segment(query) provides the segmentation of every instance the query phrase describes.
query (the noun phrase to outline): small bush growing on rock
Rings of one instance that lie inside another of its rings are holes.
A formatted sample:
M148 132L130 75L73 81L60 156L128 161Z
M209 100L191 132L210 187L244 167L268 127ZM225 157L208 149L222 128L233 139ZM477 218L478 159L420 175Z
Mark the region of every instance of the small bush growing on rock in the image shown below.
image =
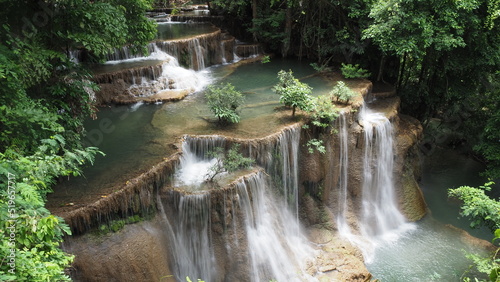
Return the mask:
M281 103L288 107L292 107L292 116L295 116L296 108L306 111L310 110L312 106L312 98L310 95L312 91L311 87L304 83L301 83L298 79L294 78L293 73L291 70L288 72L281 70L278 74L279 83L273 87L273 91L280 96L280 103Z
M227 172L232 172L236 171L240 169L247 168L253 165L254 161L253 159L244 157L239 151L240 145L235 143L228 152L224 154L223 149L219 147L214 151L209 152L209 157L217 157L217 162L209 169L209 173L205 176L205 181L210 182L214 182L216 176L222 173Z
M335 105L333 104L330 96L320 95L322 96L317 97L313 99L313 105L311 108L311 112L312 124L319 127L328 127L332 121L333 121L339 116L339 112Z
M360 67L359 64L354 65L350 64L344 64L342 63L341 71L344 77L349 78L367 78L371 76L371 73L367 70Z
M339 81L333 88L330 94L337 99L337 101L344 103L348 103L351 99L357 95L355 91L352 90L348 87L346 85L343 81Z
M224 124L231 123L237 123L240 121L240 117L236 109L244 102L244 98L241 92L237 91L233 85L228 83L224 85L212 85L207 88L205 96L207 100L207 103L210 109L218 119L220 123Z

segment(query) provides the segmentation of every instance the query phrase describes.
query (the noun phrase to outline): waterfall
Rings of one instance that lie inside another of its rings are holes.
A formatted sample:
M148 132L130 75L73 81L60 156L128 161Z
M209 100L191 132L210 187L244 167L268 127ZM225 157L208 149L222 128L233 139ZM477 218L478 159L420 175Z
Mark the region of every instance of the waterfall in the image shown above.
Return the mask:
M207 85L211 82L207 72L199 72L181 67L176 59L160 50L156 50L152 55L159 58L161 57L165 60L161 66L161 73L157 74L154 72L146 72L143 74L142 72L149 69L156 70L155 67L142 68L139 72L134 69L132 73L132 80L133 84L129 88L130 93L136 96L151 96L161 91L170 90L185 90L191 93L202 90Z
M405 218L399 210L393 179L394 165L394 132L392 124L383 113L373 111L363 105L359 114L359 119L364 131L364 139L361 193L360 204L353 203L353 207L358 207L359 211L352 211L357 217L357 226L349 226L346 218L348 211L348 165L349 161L348 150L348 135L347 126L344 115L339 116L339 127L340 163L337 224L340 235L344 236L361 250L366 263L370 263L373 259L377 246L384 242L397 240L403 232L416 228L412 223L406 223ZM358 233L350 229L357 227Z
M191 148L192 144L185 137L182 143L182 151L183 153L180 159L180 163L178 167L174 176L174 185L178 187L181 186L198 186L204 181L212 166L217 162L217 158L209 158L205 157L205 153L216 148L209 148L208 146L204 146L198 149L195 145L193 149ZM197 156L196 152L199 152L202 151L200 156Z
M222 57L221 50L217 42L221 40L220 30L212 33L187 39L157 41L149 43L146 47L150 54L157 52L159 50L182 62L182 64L191 69L198 70L203 70L210 64L217 63L221 63ZM145 56L141 52L137 53L133 53L130 46L122 46L124 47L112 49L106 57L108 63L119 63L127 61L155 59L150 56ZM210 56L213 60L206 61Z
M205 50L201 44L200 45L200 41L198 38L194 38L194 39L189 41L188 46L189 50L193 50L191 57L191 68L198 70L206 69L205 68Z
M216 267L215 252L220 264L224 257L228 257L228 267L234 271L233 275L239 279L255 281L316 281L304 271L306 261L314 259L315 252L301 232L298 217L298 150L300 135L300 127L285 129L266 150L263 155L272 155L272 151L280 153L280 158L265 158L264 165L278 165L274 181L264 172L258 171L238 180L228 188L199 192L187 196L179 192L170 192L176 199L173 204L162 205L159 209L170 209L165 214L175 261L175 277L180 278L187 276L211 281L220 279L222 269ZM226 147L226 140L219 136L205 136L195 137L185 136L182 145L183 155L173 181L178 188L185 190L188 185L197 185L204 180L199 177L206 174L212 160L206 157L206 153L218 147ZM222 226L226 231L222 234L225 254L221 254L220 242L215 243L210 234ZM273 193L276 182L281 193ZM213 215L220 219L211 221ZM243 264L239 261L249 261Z
M360 225L362 234L366 237L372 237L387 234L392 230L396 229L405 223L405 219L399 210L393 181L394 147L394 138L393 127L389 120L381 112L374 112L369 109L362 108L360 116L364 129L364 139L365 143L364 152L362 193L362 216Z
M338 137L339 135L339 171L339 184L338 205L337 224L339 233L347 237L351 232L346 220L348 203L347 203L348 173L349 156L348 147L348 131L346 118L346 114L342 111L338 119L339 129Z
M186 277L202 279L207 282L215 281L217 260L215 258L212 246L211 229L211 202L209 193L195 194L189 194L171 193L174 198L174 209L170 216L170 220L167 220L171 236L171 249L173 252L174 266L173 270L176 278L180 281L184 281Z
M298 157L300 138L300 128L296 127L285 131L279 136L278 142L280 147L280 151L282 167L281 176L283 191L285 199L295 215L296 220L298 223Z
M273 197L269 183L264 173L260 173L244 181L237 183L237 190L240 206L244 214L245 227L248 247L248 255L250 259L250 275L251 281L304 281L315 280L305 273L304 268L305 262L313 257L313 249L298 232L299 224L295 219L295 215L290 211L286 202Z

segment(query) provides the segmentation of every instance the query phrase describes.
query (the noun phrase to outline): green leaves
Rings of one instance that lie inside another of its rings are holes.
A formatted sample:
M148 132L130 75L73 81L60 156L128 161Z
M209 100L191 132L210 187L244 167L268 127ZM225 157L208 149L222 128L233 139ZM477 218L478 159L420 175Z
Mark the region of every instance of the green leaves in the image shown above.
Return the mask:
M450 189L448 195L451 197L457 198L463 201L463 204L461 208L461 215L467 217L471 220L470 227L475 228L486 225L493 233L500 228L500 202L496 201L485 194L485 191L489 191L494 183L493 182L489 182L478 188L468 186L464 186L454 189Z
M342 63L341 66L341 71L343 76L347 78L367 78L371 76L371 74L367 70L360 67L359 64L351 65L353 64L346 64Z
M292 116L296 116L295 115L296 108L306 111L310 111L312 108L312 98L310 95L312 91L311 87L304 83L301 83L298 79L294 78L292 71L286 72L282 69L278 74L279 83L274 86L273 90L276 94L280 95L280 103L281 103L288 107L292 107Z
M234 86L228 83L224 85L210 85L207 89L205 95L208 105L210 109L222 124L227 123L238 123L240 120L239 114L237 112L237 108L243 103L244 99L243 95L239 91L235 90Z
M207 182L214 182L216 176L223 173L228 172L226 173L234 172L240 169L251 167L255 162L253 159L244 157L240 152L240 144L233 144L231 148L225 154L222 148L218 147L213 151L208 153L209 156L217 158L217 162L210 168L210 172L207 174L205 178Z
M357 95L357 93L349 88L343 81L338 81L331 91L330 94L334 97L339 101L344 103L348 103L351 99Z

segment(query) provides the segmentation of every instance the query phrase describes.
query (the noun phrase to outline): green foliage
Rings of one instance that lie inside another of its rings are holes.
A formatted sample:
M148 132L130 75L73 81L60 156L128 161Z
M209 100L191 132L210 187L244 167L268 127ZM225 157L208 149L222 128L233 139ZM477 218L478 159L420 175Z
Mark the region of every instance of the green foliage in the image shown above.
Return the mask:
M73 258L58 248L64 234L70 234L69 227L59 218L52 215L44 206L46 193L51 192L51 185L58 176L73 175L80 175L79 166L86 162L92 162L96 152L95 148L71 151L65 148L65 140L61 135L56 135L51 138L42 140L41 144L33 155L25 156L9 149L4 153L0 153L0 218L2 218L0 238L2 242L0 249L0 256L5 257L11 253L11 249L15 249L16 258L15 277L9 279L21 281L52 281L69 280L64 271ZM0 276L11 275L10 266L5 264L0 264ZM11 241L7 238L15 238L15 241Z
M482 95L474 95L468 99L468 104L475 112L468 114L471 116L466 119L465 126L470 131L466 131L467 135L479 136L475 148L476 152L480 153L486 161L487 167L486 176L495 179L500 178L500 145L498 141L500 138L500 109L500 71L497 71L496 73L488 77L489 89Z
M225 153L222 148L218 147L215 151L209 152L209 156L217 158L216 163L210 168L210 172L205 176L205 181L210 182L214 182L216 176L223 173L228 173L236 171L240 169L251 167L254 163L254 159L243 157L243 155L239 152L240 148L240 144L233 144L231 148Z
M349 78L367 78L371 76L371 73L367 70L360 67L359 64L351 65L353 64L346 64L342 63L341 70L341 71L344 77Z
M266 10L265 14L258 18L253 19L253 27L248 29L251 32L257 34L259 40L269 42L270 46L269 47L273 50L278 50L281 44L285 37L285 33L283 28L285 20L285 14L284 10Z
M15 271L6 263L0 264L0 280L31 281L57 281L70 280L63 272L73 258L58 248L65 234L70 234L70 230L61 218L53 216L45 207L46 194L50 192L55 180L62 176L81 175L81 165L93 162L97 148L83 148L81 141L83 131L82 120L93 115L94 93L97 89L84 65L75 65L69 59L69 51L84 47L99 58L111 49L126 44L132 44L141 48L155 36L154 22L146 19L144 13L151 1L141 0L114 0L92 1L77 0L47 1L21 1L7 0L2 2L0 22L1 29L0 58L0 238L0 257L5 258L15 250ZM15 233L9 232L15 225Z
M310 111L312 108L312 98L310 95L312 91L311 87L304 83L301 83L298 79L294 78L292 71L286 72L282 69L278 74L279 83L273 87L273 91L280 96L280 103L281 103L288 107L292 107L292 116L295 116L296 108L306 111Z
M493 184L493 182L488 182L478 188L466 186L448 190L449 196L457 198L463 201L461 209L461 215L468 217L471 221L470 227L477 228L481 226L487 226L492 232L494 234L493 243L496 243L500 238L500 203L498 200L490 198L485 192L490 191ZM500 250L498 247L497 250L491 257L484 257L473 254L467 254L467 258L471 259L479 272L487 274L492 282L498 281L498 275L500 272L500 259L497 255ZM471 281L468 277L463 281Z
M311 63L310 65L312 66L315 71L320 72L329 72L333 70L325 64L320 65L316 63Z
M330 94L331 95L337 99L337 101L339 101L343 103L348 103L353 97L357 96L357 93L349 88L343 81L338 81L331 91Z
M126 19L123 12L123 8L115 6L108 2L93 2L81 0L67 1L62 3L65 13L55 19L57 25L64 26L65 33L62 32L56 33L63 42L72 42L76 48L81 46L98 56L102 56L109 52L110 49L124 45L127 41L123 34L128 34Z
M268 63L272 60L270 60L270 56L269 55L265 55L264 57L263 55L261 62L263 64Z
M331 122L332 122L339 116L339 112L335 105L332 102L332 98L329 96L321 95L313 99L312 107L310 110L311 112L312 124L316 126L325 128L329 126Z
M482 226L486 226L493 232L500 227L500 202L499 202L485 194L485 191L490 191L493 184L493 182L489 182L478 188L467 186L462 186L458 188L449 190L449 196L462 200L463 204L461 208L461 215L467 217L471 220L471 227L476 228Z
M237 91L234 86L229 83L223 85L210 85L207 89L205 95L206 100L207 98L207 103L210 109L218 119L220 123L238 123L240 119L237 109L244 101L244 97L241 92Z
M324 145L323 140L316 139L312 139L308 141L306 145L310 154L314 154L314 150L316 150L322 154L324 154L326 153L326 149Z

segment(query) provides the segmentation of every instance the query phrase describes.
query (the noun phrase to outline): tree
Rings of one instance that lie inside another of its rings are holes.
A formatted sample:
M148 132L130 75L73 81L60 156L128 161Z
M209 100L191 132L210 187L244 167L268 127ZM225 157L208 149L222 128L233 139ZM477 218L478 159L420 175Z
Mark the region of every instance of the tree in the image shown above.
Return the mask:
M234 86L229 83L223 85L210 85L207 89L205 95L208 105L210 109L222 124L229 123L237 123L240 121L240 117L237 112L237 108L244 102L244 97L241 92L235 90Z
M209 172L206 176L205 181L214 183L215 177L223 173L228 173L236 171L240 169L247 168L253 165L254 161L253 159L244 157L240 152L240 144L233 144L226 154L220 146L213 151L209 152L209 156L217 158L217 162L211 167Z
M288 107L292 107L292 116L295 116L296 108L298 108L305 111L309 111L312 107L312 99L310 95L312 91L311 87L304 83L301 83L298 79L294 78L293 73L290 69L289 72L282 70L278 72L279 83L274 86L273 90L276 94L280 95L280 103L281 103Z
M493 184L493 182L489 182L477 188L468 186L464 186L454 189L449 189L449 197L459 198L463 202L460 215L467 217L471 220L470 228L477 228L483 226L488 227L494 235L493 243L500 239L500 203L498 200L490 198L485 192L490 191ZM488 275L491 281L496 282L500 277L500 260L496 257L500 249L499 247L493 256L485 258L475 255L469 254L468 258L472 259L479 271ZM468 277L465 281L471 281Z
M343 81L338 81L331 91L330 94L331 95L337 99L337 101L339 101L343 103L348 103L351 99L357 95L357 93L349 88Z

